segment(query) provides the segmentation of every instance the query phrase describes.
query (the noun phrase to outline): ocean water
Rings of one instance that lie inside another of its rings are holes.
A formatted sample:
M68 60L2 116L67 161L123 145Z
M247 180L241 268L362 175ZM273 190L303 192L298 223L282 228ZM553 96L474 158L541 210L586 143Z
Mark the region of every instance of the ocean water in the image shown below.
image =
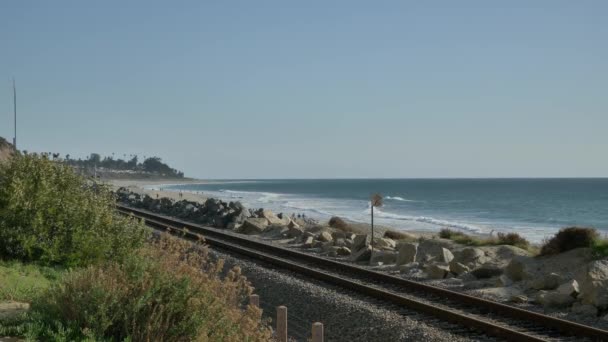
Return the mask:
M215 181L205 184L167 185L162 187L167 190L202 192L208 196L240 201L250 208L268 208L276 212L294 213L322 219L336 215L360 222L370 222L369 196L377 192L384 196L384 206L375 210L375 219L378 224L394 227L398 229L436 231L443 227L478 233L501 232L517 232L538 243L563 227L574 225L590 226L599 229L603 234L608 232L608 178L595 179L379 179L283 180L231 180Z

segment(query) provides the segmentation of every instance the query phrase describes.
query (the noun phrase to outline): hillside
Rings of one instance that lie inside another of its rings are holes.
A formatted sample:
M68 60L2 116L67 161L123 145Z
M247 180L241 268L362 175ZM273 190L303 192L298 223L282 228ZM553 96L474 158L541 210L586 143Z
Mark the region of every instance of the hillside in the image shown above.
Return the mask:
M14 148L12 144L10 144L7 140L2 137L0 137L0 162L7 160L14 152Z

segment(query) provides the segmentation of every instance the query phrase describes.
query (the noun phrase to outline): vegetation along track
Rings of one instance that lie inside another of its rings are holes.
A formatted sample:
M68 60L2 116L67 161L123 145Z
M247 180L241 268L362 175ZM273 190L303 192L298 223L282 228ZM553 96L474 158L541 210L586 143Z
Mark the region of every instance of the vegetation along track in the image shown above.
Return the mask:
M515 341L608 341L608 331L545 315L503 304L401 278L333 260L251 239L223 230L206 227L138 209L117 205L119 212L127 215L131 214L145 220L147 225L159 229L170 227L177 232L182 232L188 238L196 238L202 234L208 244L264 261L279 267L396 305L409 309L428 314L449 322L458 324L488 335Z

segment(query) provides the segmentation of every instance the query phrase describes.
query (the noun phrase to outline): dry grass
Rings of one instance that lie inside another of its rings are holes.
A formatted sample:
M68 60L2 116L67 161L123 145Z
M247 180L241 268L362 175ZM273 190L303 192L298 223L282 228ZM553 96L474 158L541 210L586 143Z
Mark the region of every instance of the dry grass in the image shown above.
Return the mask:
M530 250L532 245L522 236L516 233L498 233L496 237L482 238L473 236L457 231L446 228L440 230L439 237L452 240L458 243L471 246L481 246L504 245L512 245L523 249Z
M335 216L333 217L331 217L328 223L329 226L343 231L347 231L348 227L349 229L349 225L346 221L339 217Z
M241 307L252 289L238 268L231 269L225 277L221 276L223 269L223 261L211 261L206 248L200 245L194 246L189 242L163 235L159 240L140 250L122 263L110 262L100 265L94 265L68 274L59 286L52 288L39 303L32 308L47 317L50 325L59 316L62 324L72 331L112 340L155 341L266 341L270 338L270 330L261 322L261 310L252 306ZM71 336L77 340L84 336Z
M594 247L600 239L600 237L596 229L592 228L578 227L569 227L562 229L550 239L546 241L541 248L540 255L551 255L561 253L572 249L584 247Z
M396 231L390 230L386 230L383 236L385 238L389 238L395 240L413 240L412 235L407 233Z

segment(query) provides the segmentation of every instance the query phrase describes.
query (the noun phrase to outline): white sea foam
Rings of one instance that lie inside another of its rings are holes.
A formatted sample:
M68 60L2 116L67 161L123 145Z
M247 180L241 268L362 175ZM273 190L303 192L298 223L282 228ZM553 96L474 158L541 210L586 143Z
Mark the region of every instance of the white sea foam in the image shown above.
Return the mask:
M411 221L431 224L431 225L469 231L477 233L482 233L487 232L487 229L477 225L453 221L439 219L431 217L421 216L414 216L397 214L383 211L375 207L374 212L375 216L382 218L394 220L405 221ZM369 214L369 208L364 211Z
M386 196L385 199L387 200L391 200L407 202L415 202L415 201L410 199L406 199L402 197L396 196Z
M246 206L253 209L262 207L277 212L301 214L321 220L326 220L333 216L339 216L355 222L368 223L370 216L370 209L368 200L347 199L327 198L293 194L283 194L268 192L245 191L221 189L219 190L202 190L203 194L209 197L221 198L228 201L239 200ZM512 231L516 226L508 224L500 225L495 222L482 222L439 218L426 215L418 215L401 212L391 212L394 208L374 208L376 222L380 225L401 229L436 231L444 227L476 233L488 233L493 229L500 231ZM413 201L397 196L390 196L386 198L395 201ZM541 236L540 232L529 231L531 235ZM540 239L540 237L534 236L533 241Z

